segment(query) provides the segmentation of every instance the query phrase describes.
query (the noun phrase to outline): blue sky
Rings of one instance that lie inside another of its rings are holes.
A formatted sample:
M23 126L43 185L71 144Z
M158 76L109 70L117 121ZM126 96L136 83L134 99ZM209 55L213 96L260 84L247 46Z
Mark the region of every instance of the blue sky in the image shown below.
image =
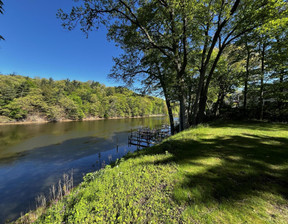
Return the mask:
M56 80L65 79L84 81L93 80L98 81L108 86L120 85L121 84L107 78L113 63L112 57L118 56L121 51L114 43L107 41L106 36L107 31L105 27L101 27L99 30L91 32L87 40L84 33L80 31L79 27L72 31L64 30L61 26L61 21L56 18L57 9L62 8L67 13L75 3L71 0L4 0L4 14L0 16L0 33L6 40L0 42L0 73L5 74L9 74L14 73L25 76L47 78L51 77Z

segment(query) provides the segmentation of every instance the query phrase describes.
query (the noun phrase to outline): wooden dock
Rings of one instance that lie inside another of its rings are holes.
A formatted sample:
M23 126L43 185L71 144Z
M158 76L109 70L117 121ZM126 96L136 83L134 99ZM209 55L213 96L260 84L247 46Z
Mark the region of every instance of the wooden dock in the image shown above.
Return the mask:
M155 144L159 143L169 136L170 136L170 126L166 125L163 125L161 128L157 129L141 128L136 131L132 132L128 135L128 146L134 145L138 147L142 147L143 148L151 146Z

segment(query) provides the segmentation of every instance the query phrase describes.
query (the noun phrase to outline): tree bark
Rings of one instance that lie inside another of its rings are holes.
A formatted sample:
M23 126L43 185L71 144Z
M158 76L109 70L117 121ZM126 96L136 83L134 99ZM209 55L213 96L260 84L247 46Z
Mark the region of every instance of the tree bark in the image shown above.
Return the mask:
M247 40L245 44L246 46L247 54L246 67L246 71L244 83L244 91L243 96L244 98L243 107L246 114L247 106L247 97L248 87L249 73L250 57L250 52L249 47L247 43Z
M174 119L171 105L170 100L168 96L166 86L163 85L163 82L161 82L161 83L163 90L164 95L167 108L168 112L169 118L170 123L171 135L174 135L175 133Z
M220 113L221 108L223 107L223 103L225 95L225 91L222 89L220 89L218 95L217 100L215 104L214 110L213 112L214 116L218 116Z
M174 135L175 133L175 129L173 113L170 101L171 97L170 99L168 92L167 91L167 85L165 83L165 78L161 73L159 66L157 66L158 73L159 75L160 85L162 86L163 92L165 99L166 104L168 112L169 118L170 123L171 135Z
M185 130L188 126L186 111L186 99L184 94L182 94L179 96L180 108L179 125L179 131L181 131Z
M219 106L219 110L218 108L219 112L219 114L222 108L223 108L224 98L226 95L227 94L223 91L220 99Z
M193 125L197 125L198 123L198 116L200 100L202 90L204 85L205 75L206 69L205 71L203 67L201 70L200 68L200 75L199 79L198 86L196 93L195 101L193 107L192 123Z
M197 124L202 123L204 119L206 105L207 99L207 93L204 92L206 92L204 87L202 87L201 95L200 98L199 103L199 107L197 117Z
M259 106L260 107L259 118L261 120L263 120L264 110L264 80L265 66L264 68L265 64L265 49L266 47L264 42L263 44L261 54L261 68L260 85L260 89Z
M206 83L203 82L203 87L200 89L202 89L199 104L199 109L197 117L197 123L201 123L203 122L206 105L207 99L208 90L212 76L216 68L218 62L223 51L225 47L226 46L222 46L222 48L220 48L217 55L209 72L208 76L206 80Z
M166 98L166 103L168 111L169 119L170 123L171 135L174 135L175 133L174 121L172 109L171 105L170 100Z
M279 91L277 99L278 97L278 109L279 113L280 113L283 106L283 97L284 89L283 85L284 77L284 72L282 71L279 78Z

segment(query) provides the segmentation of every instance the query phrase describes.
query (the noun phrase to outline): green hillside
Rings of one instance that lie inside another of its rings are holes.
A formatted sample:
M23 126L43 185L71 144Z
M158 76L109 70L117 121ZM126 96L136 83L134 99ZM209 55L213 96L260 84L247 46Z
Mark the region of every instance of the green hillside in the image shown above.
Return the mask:
M56 81L50 78L49 80L45 79L24 77L17 75L0 75L0 122L17 121L35 121L43 119L50 121L58 121L63 119L80 120L86 118L100 118L123 117L128 117L145 116L159 114L166 114L167 109L163 100L155 97L139 95L123 87L107 87L97 82L92 81L84 82L66 80Z

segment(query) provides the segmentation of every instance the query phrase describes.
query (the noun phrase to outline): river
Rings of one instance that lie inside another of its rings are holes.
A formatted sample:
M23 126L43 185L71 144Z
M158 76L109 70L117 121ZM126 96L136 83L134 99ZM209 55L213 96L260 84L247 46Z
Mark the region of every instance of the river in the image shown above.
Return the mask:
M69 173L73 169L74 186L80 183L85 174L99 169L110 162L122 157L129 151L135 151L137 147L127 147L127 141L128 135L131 130L135 130L141 127L146 127L155 128L168 123L167 117L154 117L151 118L118 119L76 122L65 122L38 124L16 125L8 125L0 126L0 223L4 223L7 220L13 220L19 217L21 213L24 214L30 210L35 208L35 198L42 193L47 194L51 185L56 184L62 177L64 173Z

